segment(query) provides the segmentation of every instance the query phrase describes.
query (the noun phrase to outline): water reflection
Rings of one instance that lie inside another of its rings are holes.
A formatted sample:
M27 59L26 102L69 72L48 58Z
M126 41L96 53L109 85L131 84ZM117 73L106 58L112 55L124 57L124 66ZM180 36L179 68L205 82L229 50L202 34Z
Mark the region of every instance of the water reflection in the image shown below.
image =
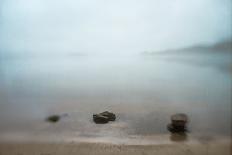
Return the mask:
M185 133L171 133L170 135L170 139L171 141L180 142L187 141L188 139L188 135Z

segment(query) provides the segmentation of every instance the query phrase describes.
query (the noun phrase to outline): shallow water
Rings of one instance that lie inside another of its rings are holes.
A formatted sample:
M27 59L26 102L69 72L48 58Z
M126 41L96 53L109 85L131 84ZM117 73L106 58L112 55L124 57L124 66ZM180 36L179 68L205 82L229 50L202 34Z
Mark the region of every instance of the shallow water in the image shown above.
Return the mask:
M13 139L21 139L25 138L34 140L40 137L44 137L52 139L58 136L62 138L71 137L120 137L124 138L134 135L151 135L168 134L166 126L170 121L170 115L181 112L186 114L190 117L189 128L189 134L198 136L202 139L218 135L229 136L231 128L231 58L231 54L198 54L189 55L163 55L143 56L145 55L115 57L107 56L103 57L91 56L35 58L18 58L1 60L0 65L0 140ZM102 125L92 123L92 114L104 111L106 110L113 111L117 116L116 122ZM50 124L44 120L49 114L68 114L55 124Z

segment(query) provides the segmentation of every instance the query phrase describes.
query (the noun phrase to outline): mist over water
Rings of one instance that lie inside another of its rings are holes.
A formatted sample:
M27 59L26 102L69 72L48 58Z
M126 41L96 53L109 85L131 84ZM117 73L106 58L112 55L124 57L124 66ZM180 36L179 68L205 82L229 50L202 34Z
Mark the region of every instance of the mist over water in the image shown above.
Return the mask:
M47 56L77 54L87 54L92 55L105 54L111 55L136 54L145 51L162 51L168 49L182 48L195 45L213 44L221 41L231 39L232 33L231 27L232 21L231 7L232 5L230 0L191 0L187 1L177 0L173 1L165 0L150 0L138 1L130 0L108 1L102 0L98 1L92 0L87 1L83 0L69 0L65 1L59 0L29 0L1 0L0 5L0 55L7 56L33 56L37 57L45 55Z
M26 133L32 137L37 135L37 138L45 134L51 137L59 133L63 137L119 137L123 136L124 138L130 135L156 135L168 133L166 126L170 121L170 115L181 112L188 114L191 120L189 126L191 134L200 136L226 135L230 135L231 111L231 77L231 70L227 70L231 65L231 59L222 52L216 57L212 54L207 54L200 63L195 58L203 59L201 54L193 53L192 61L196 63L186 63L183 59L190 60L189 56L185 58L182 54L180 55L173 54L149 56L139 55L132 57L103 57L89 56L55 58L51 60L47 59L38 59L32 58L8 60L2 61L1 72L1 111L0 115L1 121L0 134L3 140L8 138L8 133L21 133ZM117 116L116 122L103 126L95 125L92 121L92 114L104 111L109 110L115 112ZM43 120L50 114L69 114L55 125L50 125ZM219 64L223 64L228 67L223 70ZM178 57L182 60L175 59Z

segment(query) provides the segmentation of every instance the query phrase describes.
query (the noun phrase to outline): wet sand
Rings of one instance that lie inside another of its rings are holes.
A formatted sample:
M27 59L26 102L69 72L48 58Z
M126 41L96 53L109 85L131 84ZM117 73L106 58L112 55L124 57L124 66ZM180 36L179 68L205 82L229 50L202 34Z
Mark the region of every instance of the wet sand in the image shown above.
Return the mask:
M109 155L188 155L186 154L193 155L230 155L230 150L231 146L230 143L222 142L211 142L213 143L203 144L202 143L190 144L177 143L171 144L149 145L120 145L100 143L20 143L0 144L0 154L3 155L67 155Z
M161 134L159 135L151 135L143 136L135 135L122 138L118 137L74 137L69 139L65 139L55 140L45 136L41 139L28 140L28 141L22 139L17 141L0 141L0 155L67 155L74 155L78 154L83 155L93 155L91 154L100 155L157 155L220 155L230 155L232 146L231 140L227 137L203 137L191 136L191 134Z

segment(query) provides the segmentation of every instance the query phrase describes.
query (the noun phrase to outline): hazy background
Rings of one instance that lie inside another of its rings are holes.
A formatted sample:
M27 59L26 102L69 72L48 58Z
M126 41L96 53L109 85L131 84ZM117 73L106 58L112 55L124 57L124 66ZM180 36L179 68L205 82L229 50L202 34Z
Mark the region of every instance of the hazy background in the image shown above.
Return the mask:
M232 0L190 0L186 1L180 0L118 0L116 1L110 0L19 0L0 0L0 53L2 56L31 55L37 56L47 54L55 55L62 54L82 54L134 54L145 51L160 51L168 49L179 48L202 44L212 44L230 39L232 34L231 28L232 10L231 12Z

